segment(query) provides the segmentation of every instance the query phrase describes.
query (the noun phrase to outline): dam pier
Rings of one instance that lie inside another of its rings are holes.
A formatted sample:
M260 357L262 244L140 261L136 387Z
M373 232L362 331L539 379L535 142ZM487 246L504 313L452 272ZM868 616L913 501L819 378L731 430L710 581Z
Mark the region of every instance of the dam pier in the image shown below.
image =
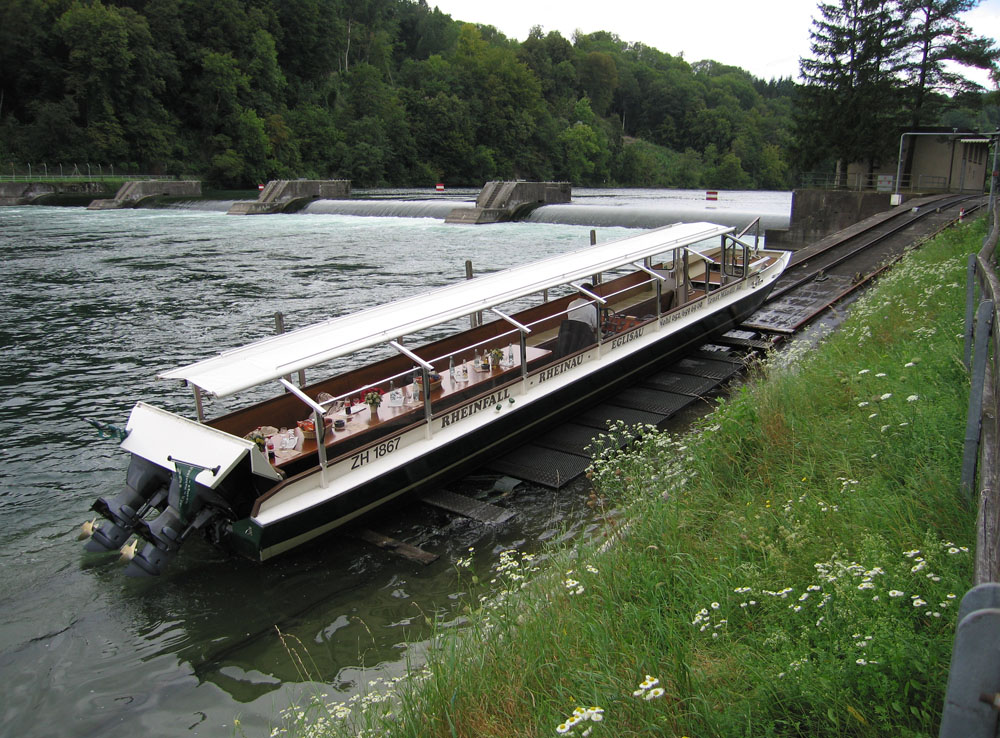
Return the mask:
M351 180L271 180L261 191L257 200L239 201L233 204L227 213L231 215L245 215L283 213L294 212L301 209L314 200L325 199L345 199L351 196Z
M476 224L497 223L523 219L535 209L543 205L572 202L572 184L567 182L492 181L486 183L476 200L475 207L455 207L445 219L445 223Z

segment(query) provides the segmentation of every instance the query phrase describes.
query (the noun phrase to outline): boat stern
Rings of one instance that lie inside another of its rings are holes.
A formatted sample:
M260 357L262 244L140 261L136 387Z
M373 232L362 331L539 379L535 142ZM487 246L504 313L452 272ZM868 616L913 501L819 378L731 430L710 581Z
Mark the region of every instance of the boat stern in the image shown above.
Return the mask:
M125 488L115 496L98 498L91 507L106 520L94 530L85 547L90 551L111 551L120 548L133 533L147 541L141 551L133 552L126 573L133 576L158 575L192 532L214 526L216 539L230 536L239 549L252 548L252 544L242 545L242 538L229 530L232 521L245 517L259 487L280 481L281 476L268 462L255 443L229 434L139 401L132 410L120 448L131 454Z

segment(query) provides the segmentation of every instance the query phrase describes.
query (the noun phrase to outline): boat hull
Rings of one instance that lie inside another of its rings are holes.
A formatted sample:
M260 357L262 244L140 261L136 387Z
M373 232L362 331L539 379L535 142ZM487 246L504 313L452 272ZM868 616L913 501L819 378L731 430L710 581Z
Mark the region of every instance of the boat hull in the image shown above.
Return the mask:
M674 361L711 337L739 325L761 306L771 288L763 286L678 329L660 329L657 338L641 349L630 352L545 395L518 409L505 409L489 422L451 442L444 443L404 465L397 466L370 480L299 512L263 524L253 519L234 522L232 546L239 553L263 560L324 534L404 495L426 491L454 480L592 406L607 397ZM558 363L542 372L557 376L564 364Z

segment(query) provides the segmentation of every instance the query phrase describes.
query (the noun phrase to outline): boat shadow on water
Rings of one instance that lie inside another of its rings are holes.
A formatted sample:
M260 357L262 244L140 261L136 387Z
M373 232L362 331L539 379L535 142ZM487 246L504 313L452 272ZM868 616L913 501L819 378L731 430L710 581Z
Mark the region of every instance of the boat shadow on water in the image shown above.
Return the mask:
M247 704L297 683L324 682L346 698L364 691L373 674L399 674L422 661L421 651L435 624L453 627L462 623L462 610L474 597L471 573L488 582L488 565L502 549L532 552L549 542L598 529L587 503L589 484L584 478L554 495L550 489L523 483L511 492L498 493L493 490L494 476L463 479L450 487L468 496L517 507L518 515L501 525L489 525L407 499L378 510L376 517L306 544L266 565L230 556L200 539L192 539L187 549L159 579L122 577L120 554L89 553L80 561L88 576L117 602L117 610L132 632L132 641L144 662L170 657L185 663L201 685L209 682L229 694L235 702ZM433 563L423 564L367 544L357 533L368 523L394 539L437 554ZM467 574L454 563L472 551L482 551L483 561Z

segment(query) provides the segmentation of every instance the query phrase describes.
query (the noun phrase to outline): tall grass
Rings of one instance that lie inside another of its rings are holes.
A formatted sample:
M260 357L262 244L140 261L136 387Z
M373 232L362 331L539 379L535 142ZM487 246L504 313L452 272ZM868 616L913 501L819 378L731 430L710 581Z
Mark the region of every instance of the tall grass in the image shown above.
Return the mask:
M971 583L974 512L965 506L958 484L968 383L961 359L965 256L979 247L983 225L975 223L951 229L908 256L856 303L843 327L820 344L772 356L755 369L752 379L682 438L647 428L614 427L596 443L591 474L606 535L603 543L581 543L539 559L508 551L496 565L491 589L469 605L469 627L436 638L426 669L395 687L391 698L345 716L339 706L313 705L338 719L324 720L321 734L433 737L588 736L936 736L959 598ZM279 729L313 735L315 720L291 719Z

